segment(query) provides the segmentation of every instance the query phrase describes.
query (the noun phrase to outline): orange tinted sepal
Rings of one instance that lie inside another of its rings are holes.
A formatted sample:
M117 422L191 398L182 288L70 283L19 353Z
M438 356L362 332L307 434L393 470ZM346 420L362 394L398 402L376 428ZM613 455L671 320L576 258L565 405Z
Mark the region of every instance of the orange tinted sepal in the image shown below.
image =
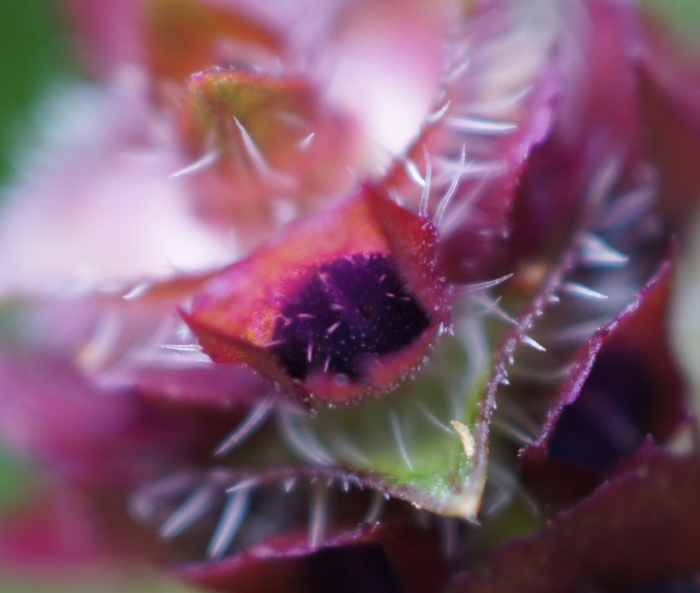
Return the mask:
M216 65L221 66L238 65L259 53L275 55L283 51L283 44L279 35L236 11L195 0L146 0L143 9L147 58L151 71L182 84L190 74Z
M349 122L323 104L315 87L303 78L267 76L240 71L216 71L199 72L190 76L180 119L180 127L185 146L194 162L208 154L216 164L193 177L204 209L217 218L231 221L239 227L262 222L270 218L274 199L293 200L296 210L304 211L319 197L338 194L346 189L352 181L346 165L353 163L354 128Z

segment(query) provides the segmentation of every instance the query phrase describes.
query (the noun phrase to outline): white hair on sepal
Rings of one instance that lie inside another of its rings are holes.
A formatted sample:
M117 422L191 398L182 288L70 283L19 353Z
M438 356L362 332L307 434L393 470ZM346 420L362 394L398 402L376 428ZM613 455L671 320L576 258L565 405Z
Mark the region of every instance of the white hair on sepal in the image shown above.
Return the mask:
M209 483L204 483L195 490L168 518L161 526L157 533L165 540L169 541L175 538L191 527L195 523L206 515L213 507L216 495L216 490L215 486Z
M296 406L288 405L280 405L276 410L276 424L279 434L290 449L304 460L318 466L329 466L334 464L336 459L320 441L310 425L306 412L299 410Z
M277 401L275 395L268 395L252 407L246 416L237 427L228 434L222 442L218 445L213 454L216 458L226 455L242 444L260 428L267 419Z
M501 494L497 499L489 504L487 500L486 506L482 512L487 516L493 516L497 514L512 502L515 497L519 497L523 502L533 517L538 517L541 511L539 504L520 482L515 471L502 465L496 461L490 460L489 465L488 478L495 486Z
M461 178L466 159L466 145L463 145L461 151L459 165L447 191L439 203L433 221L435 226L439 229L441 225L444 214L451 201L454 196Z
M220 161L221 153L218 149L211 149L203 154L203 155L188 165L171 174L169 177L173 179L185 176L193 175L209 169L216 165Z
M130 514L137 522L146 523L152 519L161 505L166 501L180 497L192 491L199 481L199 476L194 472L184 471L166 476L139 488L129 499L128 508Z
M251 496L251 488L240 489L234 492L230 493L222 515L220 519L215 532L210 541L206 554L209 559L218 560L223 557L235 538L241 527L245 519L250 504Z
M379 523L387 500L385 496L380 491L372 491L370 504L362 521L364 523Z
M273 168L268 161L247 130L236 116L233 117L234 122L241 135L242 142L248 156L255 170L265 182L278 189L284 191L288 191L293 190L297 182L293 176Z
M394 409L389 415L392 433L397 450L406 465L410 471L413 471L413 466L407 447L403 432L401 423L397 413Z
M587 233L581 242L579 258L580 264L589 267L607 269L624 267L629 263L630 257L616 250L609 245L600 237L591 233Z
M328 522L329 506L329 488L321 482L312 485L312 492L310 501L308 533L307 538L309 547L313 549L317 548L320 544Z

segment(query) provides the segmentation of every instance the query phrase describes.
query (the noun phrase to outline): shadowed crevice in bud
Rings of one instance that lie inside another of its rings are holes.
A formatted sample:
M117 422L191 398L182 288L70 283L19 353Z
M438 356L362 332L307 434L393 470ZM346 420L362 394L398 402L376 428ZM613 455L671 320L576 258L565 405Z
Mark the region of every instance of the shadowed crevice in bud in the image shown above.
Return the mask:
M401 585L383 549L377 544L370 544L342 549L327 549L310 558L306 566L312 577L310 581L314 582L313 592L333 591L337 593L352 593L360 590L366 593L404 593L405 589Z
M269 349L292 377L303 380L311 374L322 373L338 373L355 382L363 379L363 364L368 356L394 353L413 342L429 325L429 318L400 279L394 264L387 255L376 253L366 255L358 254L323 264L282 309L273 333L273 341L279 344Z
M598 357L579 398L572 404L564 409L549 443L550 457L597 469L604 469L618 460L631 454L643 443L645 436L651 432L652 427L651 416L654 396L653 375L638 357L607 351Z

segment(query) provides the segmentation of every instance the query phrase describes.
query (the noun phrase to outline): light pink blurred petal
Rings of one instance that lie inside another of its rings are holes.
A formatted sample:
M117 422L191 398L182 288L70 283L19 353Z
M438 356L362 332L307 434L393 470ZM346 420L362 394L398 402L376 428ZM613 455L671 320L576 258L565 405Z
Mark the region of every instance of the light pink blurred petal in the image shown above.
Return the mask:
M116 82L101 88L85 85L75 87L52 99L43 123L44 148L26 158L22 175L8 190L8 197L0 213L0 294L44 292L54 289L85 288L117 284L144 278L164 278L185 270L200 270L218 266L234 258L238 251L234 238L221 236L197 221L189 210L188 197L181 183L168 177L184 164L158 117L147 103L148 86L139 70L125 67Z

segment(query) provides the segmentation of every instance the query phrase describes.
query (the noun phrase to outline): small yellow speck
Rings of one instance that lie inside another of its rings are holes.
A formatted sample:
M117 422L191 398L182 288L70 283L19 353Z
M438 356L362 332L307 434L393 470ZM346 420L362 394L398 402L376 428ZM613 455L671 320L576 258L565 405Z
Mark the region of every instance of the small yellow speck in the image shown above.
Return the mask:
M467 425L455 420L454 419L451 423L459 435L462 442L466 458L470 461L475 453L476 443Z

